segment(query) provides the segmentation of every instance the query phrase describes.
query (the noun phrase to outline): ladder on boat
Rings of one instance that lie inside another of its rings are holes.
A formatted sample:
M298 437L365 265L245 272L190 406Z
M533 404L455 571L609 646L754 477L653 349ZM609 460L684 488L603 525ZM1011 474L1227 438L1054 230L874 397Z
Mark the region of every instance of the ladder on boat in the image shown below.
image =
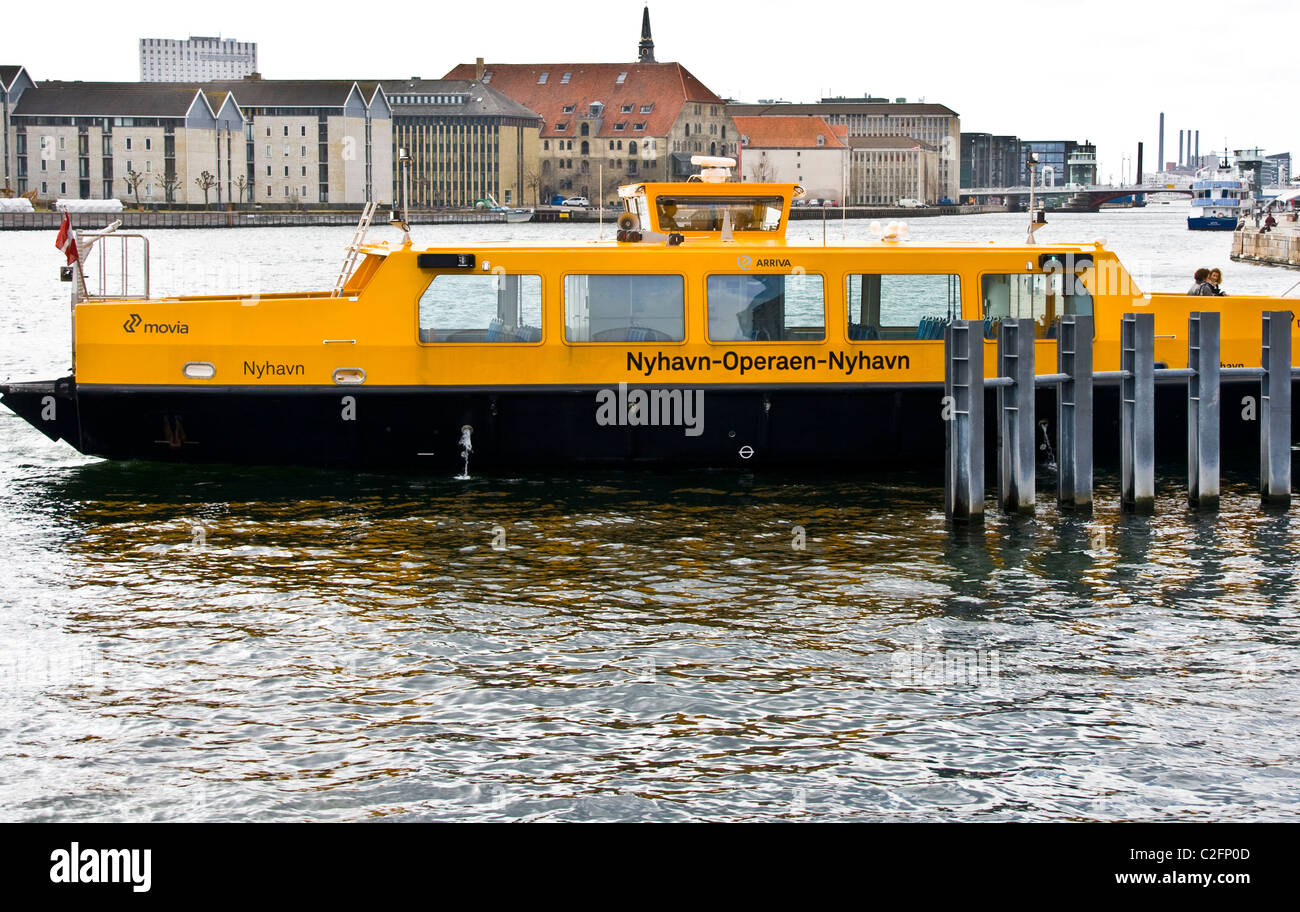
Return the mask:
M368 201L365 206L352 240L346 250L346 256L332 294L335 298L340 296L355 266L361 245L371 223L377 207L377 203L373 201Z

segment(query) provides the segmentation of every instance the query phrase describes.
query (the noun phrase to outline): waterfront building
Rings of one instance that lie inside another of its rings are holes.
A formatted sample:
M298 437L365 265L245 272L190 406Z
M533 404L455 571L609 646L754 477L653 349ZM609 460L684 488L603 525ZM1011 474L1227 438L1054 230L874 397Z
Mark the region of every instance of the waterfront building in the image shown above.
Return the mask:
M960 174L960 120L957 113L942 104L908 103L905 98L890 102L829 99L816 103L733 104L726 109L731 116L818 116L833 126L845 126L849 140L871 138L907 138L935 151L938 157L938 198L956 199Z
M821 118L812 116L752 116L734 118L739 137L740 149L739 170L743 181L794 183L804 187L806 197L840 202L844 200L849 150L844 127L834 127Z
M429 80L415 79L380 81L392 110L394 147L410 151L411 206L418 207L445 206L471 206L490 195L504 205L537 205L541 188L540 153L541 116L490 86L471 80Z
M1016 136L963 132L961 136L961 155L960 188L986 188L1015 186L1019 183L1021 164L1021 140Z
M1030 185L1029 155L1034 154L1038 159L1036 182L1039 186L1063 186L1069 183L1096 184L1096 146L1086 141L1081 143L1070 140L1022 140L1021 145L1020 178L1019 185L1026 186Z
M38 199L49 201L59 198L105 199L112 198L143 202L203 202L203 193L193 181L204 171L216 175L220 170L217 149L218 119L207 95L195 86L179 84L43 82L24 91L11 113L10 140L14 149L18 192L36 189ZM226 125L240 128L238 118Z
M330 80L266 80L255 74L242 80L205 82L202 86L208 92L231 93L244 119L246 201L264 204L356 204L394 200L394 155L391 108L378 81Z
M33 87L34 83L22 65L0 65L0 145L3 156L0 160L0 189L5 196L26 192L28 188L17 189L15 156L11 139L10 118L14 107L25 90Z
M240 79L258 71L257 44L216 37L193 36L187 39L139 38L140 82L189 82Z
M203 83L123 83L43 82L26 89L12 110L9 137L18 192L35 189L40 200L118 198L144 204L219 204L233 201L299 205L310 203L351 204L392 199L392 117L379 85L344 81L268 81L253 79Z
M956 199L948 195L941 169L942 157L933 145L907 137L891 136L849 137L850 156L848 205L893 206L901 199L915 199L927 204L933 204L944 198Z
M1292 173L1290 152L1284 152L1265 156L1263 160L1262 172L1263 186L1272 187L1286 187L1290 182Z
M737 156L739 139L724 102L681 64L656 62L647 11L643 16L636 63L594 63L498 64L481 61L457 66L443 78L476 81L497 90L542 117L539 184L543 201L555 194L612 202L619 185L641 181L685 180L697 170L689 163L692 155Z

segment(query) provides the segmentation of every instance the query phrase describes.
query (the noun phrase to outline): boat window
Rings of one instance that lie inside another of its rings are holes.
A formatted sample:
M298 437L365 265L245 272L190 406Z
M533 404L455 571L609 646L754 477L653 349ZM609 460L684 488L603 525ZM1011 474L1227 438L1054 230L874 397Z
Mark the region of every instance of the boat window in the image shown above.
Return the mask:
M847 281L847 309L849 338L854 341L895 340L911 339L933 340L942 339L944 329L952 320L961 318L961 292L959 276L952 274L851 274Z
M566 339L571 342L678 342L684 340L684 279L679 275L640 275L572 274L564 277Z
M825 339L825 302L823 277L819 275L797 274L744 274L712 275L707 278L706 290L710 340L716 342L749 341L821 341Z
M724 213L730 212L732 229L739 231L776 231L780 228L783 200L780 196L742 197L659 196L657 202L660 230L722 231Z
M419 340L426 343L457 342L461 343L536 342L541 341L541 277L535 275L478 274L447 274L435 276L418 303Z
M1032 319L1036 323L1035 338L1056 338L1057 322L1063 314L1092 314L1092 298L1082 280L1082 272L1076 274L1049 270L1042 274L1008 274L986 275L981 278L982 294L982 307L986 339L996 338L996 327L1002 319L1011 318Z

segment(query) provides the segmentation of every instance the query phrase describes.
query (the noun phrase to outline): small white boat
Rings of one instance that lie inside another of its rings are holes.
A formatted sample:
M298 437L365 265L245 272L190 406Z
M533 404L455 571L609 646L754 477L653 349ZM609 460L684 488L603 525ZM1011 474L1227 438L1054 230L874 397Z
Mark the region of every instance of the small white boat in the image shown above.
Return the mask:
M515 208L503 206L498 203L494 196L490 194L476 201L475 208L481 211L486 211L503 213L507 223L518 223L527 222L532 219L534 212L532 208L515 207Z

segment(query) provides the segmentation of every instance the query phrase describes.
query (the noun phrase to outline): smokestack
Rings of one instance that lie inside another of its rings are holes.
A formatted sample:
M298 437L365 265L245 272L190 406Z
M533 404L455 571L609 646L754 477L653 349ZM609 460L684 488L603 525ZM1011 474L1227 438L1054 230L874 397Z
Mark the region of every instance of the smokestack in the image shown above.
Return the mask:
M1162 111L1159 118L1158 159L1157 165L1159 170L1163 170L1165 166L1165 115Z
M1143 143L1139 141L1137 148L1136 176L1135 185L1141 186L1143 182Z
M485 72L485 62L483 57L477 57L475 63L475 81L481 83Z
M1195 157L1197 165L1199 166L1200 153L1199 150L1199 129L1195 133Z
M1177 158L1178 167L1182 168L1184 161L1184 131L1180 129L1179 134L1179 139L1178 160Z

